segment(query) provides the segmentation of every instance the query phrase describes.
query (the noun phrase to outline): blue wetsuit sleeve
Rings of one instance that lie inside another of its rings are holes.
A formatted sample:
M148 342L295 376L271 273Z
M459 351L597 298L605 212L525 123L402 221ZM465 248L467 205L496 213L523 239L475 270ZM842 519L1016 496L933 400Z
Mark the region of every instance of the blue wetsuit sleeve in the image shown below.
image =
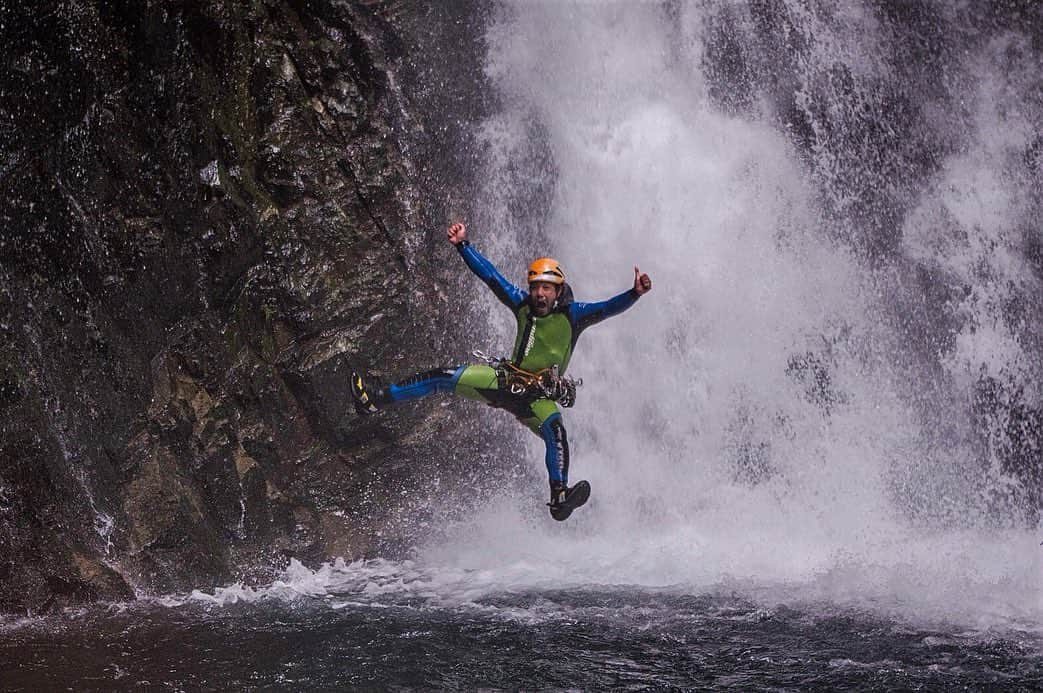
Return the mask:
M616 296L604 301L589 303L576 302L571 305L571 315L577 337L583 330L608 318L619 314L631 307L637 302L639 295L631 289Z
M527 300L527 293L509 282L501 275L493 264L479 253L475 248L466 241L457 245L457 249L467 265L482 281L488 285L499 300L514 311Z

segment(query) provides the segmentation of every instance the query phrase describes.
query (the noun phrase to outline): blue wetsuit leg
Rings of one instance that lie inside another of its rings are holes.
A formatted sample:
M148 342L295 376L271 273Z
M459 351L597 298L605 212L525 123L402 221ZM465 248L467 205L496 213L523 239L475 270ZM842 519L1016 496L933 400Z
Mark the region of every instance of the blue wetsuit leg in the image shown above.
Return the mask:
M460 366L456 368L437 369L417 374L403 381L389 386L387 392L392 401L398 402L419 399L438 392L449 393L453 392L460 377L466 366Z
M567 434L560 413L554 413L541 424L539 431L545 443L546 449L545 460L550 483L552 488L562 488L567 487L569 462L569 450Z

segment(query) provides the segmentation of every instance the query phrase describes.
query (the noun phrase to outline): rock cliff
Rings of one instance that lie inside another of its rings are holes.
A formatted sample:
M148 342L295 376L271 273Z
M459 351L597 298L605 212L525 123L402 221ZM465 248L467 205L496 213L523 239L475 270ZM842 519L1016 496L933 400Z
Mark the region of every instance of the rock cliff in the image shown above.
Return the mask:
M347 372L353 365L390 376L464 357L466 346L445 323L467 318L451 296L460 273L441 231L449 214L464 215L471 150L459 147L457 133L483 109L473 24L481 17L470 4L221 0L207 3L78 2L0 7L4 65L0 122L0 610L37 612L73 603L262 578L295 557L307 562L392 552L438 508L452 512L457 477L492 448L438 407L409 407L375 419L357 419L347 396ZM416 59L447 44L446 60ZM432 450L429 440L451 437L456 444Z

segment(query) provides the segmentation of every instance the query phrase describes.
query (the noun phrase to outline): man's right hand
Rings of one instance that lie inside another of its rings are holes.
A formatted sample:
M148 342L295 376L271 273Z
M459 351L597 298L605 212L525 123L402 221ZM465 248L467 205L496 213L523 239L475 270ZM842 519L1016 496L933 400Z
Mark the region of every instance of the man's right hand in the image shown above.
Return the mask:
M457 245L466 240L467 236L466 228L464 224L459 222L455 222L448 227L447 234L448 239L453 245Z

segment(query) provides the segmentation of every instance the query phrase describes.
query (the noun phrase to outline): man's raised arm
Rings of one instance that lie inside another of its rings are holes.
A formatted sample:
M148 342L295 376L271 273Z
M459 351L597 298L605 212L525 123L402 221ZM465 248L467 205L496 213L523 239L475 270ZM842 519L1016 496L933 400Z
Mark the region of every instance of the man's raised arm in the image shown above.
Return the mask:
M652 287L652 282L648 274L640 272L639 268L634 266L634 287L616 296L606 300L594 303L573 303L572 317L578 331L582 331L588 327L623 312L635 304L639 297L650 291Z
M525 292L508 281L499 273L495 266L471 246L467 238L467 230L463 223L457 222L450 225L447 230L447 238L457 249L471 271L490 287L498 299L505 305L513 310L517 309L526 299Z

